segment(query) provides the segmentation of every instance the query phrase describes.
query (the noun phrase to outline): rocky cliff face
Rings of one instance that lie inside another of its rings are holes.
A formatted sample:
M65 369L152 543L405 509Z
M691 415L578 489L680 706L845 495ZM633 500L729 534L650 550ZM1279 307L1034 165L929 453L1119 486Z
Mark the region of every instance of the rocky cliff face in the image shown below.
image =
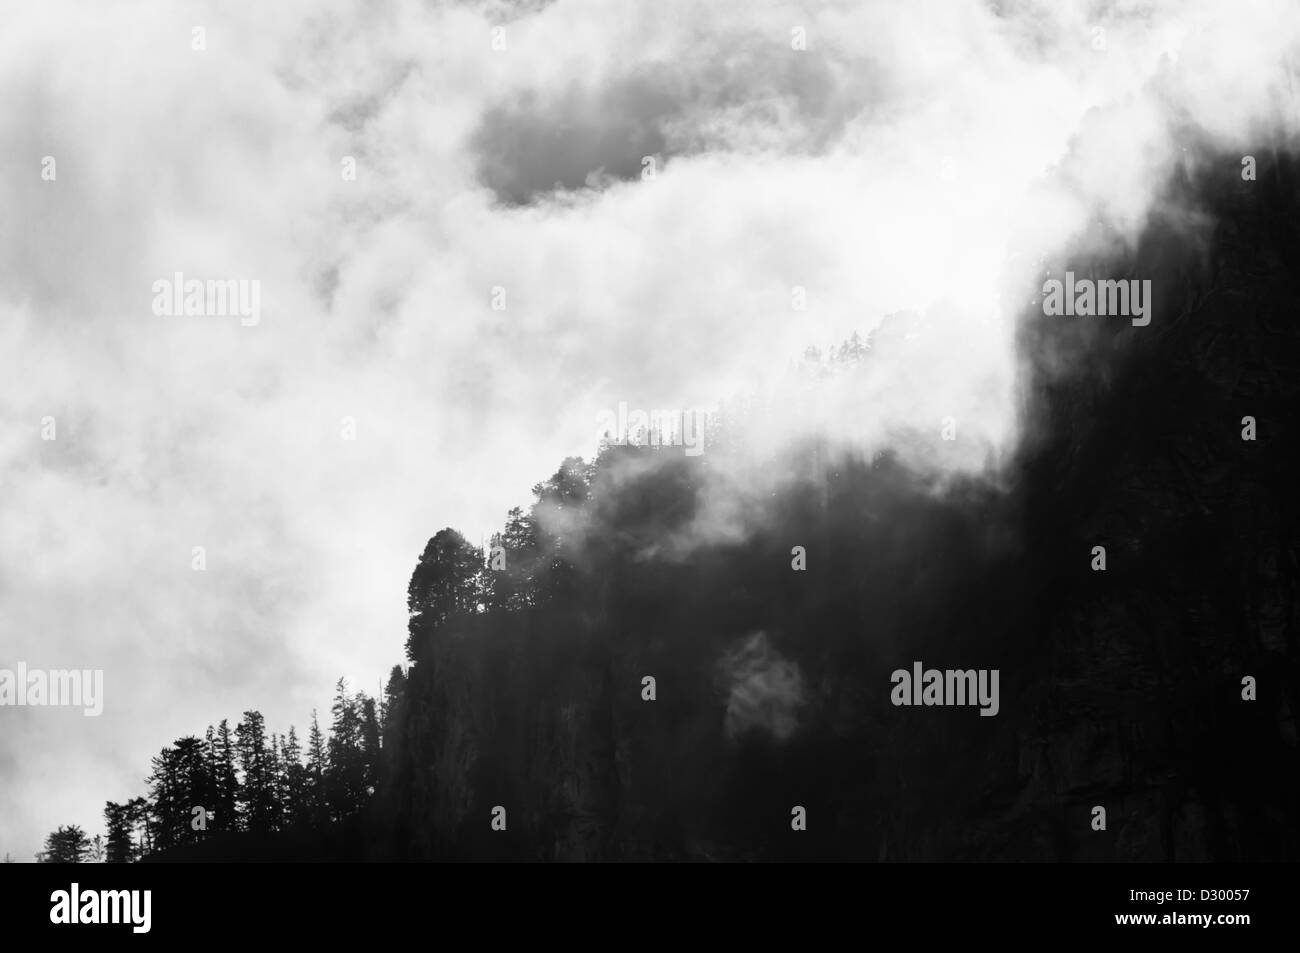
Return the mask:
M1121 319L1023 316L1025 439L1004 488L969 483L937 497L889 459L824 461L813 445L791 450L792 478L738 544L705 546L677 559L649 550L697 512L708 459L675 457L631 475L612 457L595 478L575 589L546 607L457 618L438 631L411 671L395 780L396 850L409 858L540 859L1193 860L1296 859L1300 804L1297 502L1300 341L1295 273L1300 260L1300 171L1283 155L1244 183L1231 156L1171 186L1171 205L1195 206L1205 227L1153 221L1132 253L1103 261L1058 261L1053 269L1152 279L1156 311L1146 328ZM890 673L915 661L939 668L999 669L1001 701L995 718L968 708L894 707ZM790 570L793 544L808 547L808 572ZM1106 547L1106 571L1092 570L1094 545ZM806 809L807 831L790 829L795 806ZM492 830L493 808L505 807L506 830ZM1256 679L1257 700L1242 699L1244 677ZM656 700L643 700L644 676L655 677ZM1244 416L1255 418L1256 439L1242 440ZM1093 830L1094 807L1106 809L1106 830Z
M1040 726L1021 740L1017 785L1024 819L1063 833L1055 849L1043 838L1037 852L1071 859L1224 860L1295 858L1300 761L1296 749L1297 661L1297 434L1300 345L1295 277L1300 254L1295 163L1285 156L1253 182L1240 181L1238 155L1207 163L1199 181L1175 183L1173 198L1195 203L1208 225L1196 233L1153 222L1132 257L1110 267L1154 279L1157 313L1148 328L1104 327L1073 373L1051 382L1037 369L1040 440L1026 451L1024 473L1033 553L1043 556L1043 635L1031 708ZM1077 820L1092 804L1108 807L1108 836L1095 836ZM1108 546L1108 572L1094 574L1076 555L1096 543ZM1257 679L1258 700L1242 700L1242 678ZM1243 440L1246 416L1255 420L1255 440Z

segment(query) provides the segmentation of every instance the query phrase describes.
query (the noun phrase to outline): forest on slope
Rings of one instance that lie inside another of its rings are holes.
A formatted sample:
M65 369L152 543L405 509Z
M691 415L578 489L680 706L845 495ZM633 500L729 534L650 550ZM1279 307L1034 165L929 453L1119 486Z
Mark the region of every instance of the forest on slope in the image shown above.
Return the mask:
M407 667L395 666L381 701L338 692L329 743L313 734L305 764L295 736L257 746L258 722L247 713L233 744L224 725L206 740L182 739L160 757L142 805L108 805L115 859L622 860L1269 860L1297 858L1300 779L1295 716L1300 699L1297 407L1300 355L1294 263L1300 259L1300 171L1287 151L1261 157L1258 181L1241 182L1236 157L1210 157L1185 169L1133 248L1100 257L1064 254L1051 270L1152 279L1157 298L1149 327L1102 319L1048 319L1031 305L1020 320L1021 442L998 472L937 477L899 452L861 454L813 434L756 459L745 438L764 426L761 398L724 408L698 457L672 447L606 446L592 463L568 458L482 552L449 527L433 536L410 577ZM891 706L890 673L919 659L936 666L1001 670L1000 713L985 719L970 709ZM824 356L811 351L792 373L813 390L842 375L866 374L897 345L900 317ZM224 828L194 837L186 808L207 798ZM135 820L127 849L112 834L113 811ZM806 809L807 830L791 830L791 807ZM1091 566L1095 545L1107 548L1106 571ZM1090 825L1096 805L1107 808L1107 830ZM1242 699L1245 676L1257 679L1257 700ZM1244 417L1255 419L1255 440L1242 440Z
M702 457L661 448L608 447L592 467L572 459L538 488L531 519L515 512L502 537L513 568L485 576L483 612L432 583L449 564L446 535L412 577L412 666L399 718L391 783L383 789L384 855L404 858L1022 860L1224 860L1296 858L1300 785L1296 722L1300 677L1297 631L1297 398L1300 345L1293 266L1300 257L1300 178L1291 155L1274 153L1247 182L1234 155L1186 165L1133 248L1103 256L1063 255L1051 270L1151 279L1158 292L1150 326L1104 319L1048 320L1031 307L1021 319L1022 442L1003 473L936 481L890 452L864 458L809 437L761 465L779 477L748 498L727 481L727 456L745 453L729 436L765 420L761 404L720 425ZM890 672L912 662L1001 670L1001 713L988 719L962 708L908 709L889 704ZM868 373L889 347L888 323L866 342L804 365L813 376ZM489 826L492 807L508 809L508 831ZM792 830L792 805L806 809L807 830ZM1095 572L1094 545L1108 549L1107 571ZM1095 806L1108 811L1107 830L1093 828ZM795 572L794 546L806 548L806 570ZM655 677L655 701L643 698L644 676ZM1245 677L1258 683L1254 700L1244 698Z

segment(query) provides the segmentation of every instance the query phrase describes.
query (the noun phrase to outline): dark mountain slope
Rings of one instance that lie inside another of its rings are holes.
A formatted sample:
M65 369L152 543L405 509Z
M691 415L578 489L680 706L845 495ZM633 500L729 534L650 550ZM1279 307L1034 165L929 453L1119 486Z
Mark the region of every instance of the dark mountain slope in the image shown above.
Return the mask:
M1000 489L969 479L940 494L888 455L869 461L835 457L816 439L788 450L789 479L759 509L737 507L742 542L681 545L712 498L703 492L727 454L721 443L699 458L668 449L610 448L591 471L570 469L567 492L538 504L534 604L451 616L420 641L372 825L379 854L412 859L544 859L1227 860L1296 858L1300 784L1295 715L1300 698L1297 635L1297 403L1300 333L1294 277L1300 260L1300 171L1289 156L1261 162L1259 182L1241 182L1231 155L1171 183L1167 217L1154 219L1130 254L1055 262L1059 272L1152 279L1156 311L1148 328L1117 318L1022 317L1024 442ZM999 669L1000 712L890 705L890 673L917 660L937 668ZM807 547L808 571L791 571L792 546ZM1242 701L1241 678L1258 679L1258 701ZM791 808L807 808L807 831L791 831ZM1095 545L1107 547L1107 571L1090 569ZM1257 440L1241 440L1244 415L1257 420ZM493 807L506 808L507 830L491 830ZM645 675L657 679L655 702L641 699ZM1091 828L1095 805L1107 809L1106 831ZM1209 224L1193 230L1187 209Z

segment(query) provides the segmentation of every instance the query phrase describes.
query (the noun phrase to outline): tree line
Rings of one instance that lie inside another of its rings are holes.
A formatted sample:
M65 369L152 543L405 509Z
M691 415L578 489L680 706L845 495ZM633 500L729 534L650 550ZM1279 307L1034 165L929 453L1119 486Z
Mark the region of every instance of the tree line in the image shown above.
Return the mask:
M376 790L381 769L382 734L404 690L405 676L400 666L394 666L382 701L359 691L350 694L345 679L337 681L328 736L321 729L315 709L305 746L292 725L286 734L268 733L263 715L255 710L246 711L233 729L227 719L207 728L202 738L190 735L178 739L153 758L145 795L120 803L108 801L104 808L105 835L92 838L78 825L63 825L48 835L37 862L64 863L100 862L125 863L138 861L149 855L200 842L211 833L268 834L291 830L317 830L358 815Z
M268 835L290 831L320 834L369 810L367 836L405 849L425 821L413 807L425 789L419 766L427 765L427 753L415 741L429 733L428 672L415 680L415 704L406 705L407 671L394 665L381 700L348 691L342 678L337 684L328 739L314 711L305 744L292 726L285 735L268 734L261 712L247 711L233 728L226 719L199 736L181 737L153 758L146 795L104 807L106 836L92 838L74 824L50 833L38 859L53 862L127 862L200 843L213 834ZM449 527L430 538L409 579L406 655L413 677L418 663L431 666L430 649L445 628L474 621L489 628L504 626L506 619L556 607L604 604L617 590L592 579L592 521L603 539L647 540L667 532L666 525L689 511L700 462L669 455L676 463L643 475L629 494L620 490L622 480L607 480L602 501L592 499L597 476L621 460L653 460L657 451L631 446L607 446L592 463L570 456L550 477L532 487L533 505L510 509L502 529L480 548ZM872 348L856 336L825 355L812 348L791 371L799 381L812 382L855 367ZM707 429L706 446L722 450L742 440L747 420L764 418L763 408L746 400L722 405ZM607 580L610 567L627 561L602 548L600 580Z

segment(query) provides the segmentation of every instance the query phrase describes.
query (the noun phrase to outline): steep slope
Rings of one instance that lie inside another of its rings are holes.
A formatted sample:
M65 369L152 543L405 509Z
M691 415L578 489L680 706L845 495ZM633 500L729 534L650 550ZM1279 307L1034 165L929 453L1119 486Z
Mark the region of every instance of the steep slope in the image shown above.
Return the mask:
M678 450L619 448L603 455L556 559L573 568L569 584L542 606L455 616L433 634L411 670L397 770L384 794L393 816L375 822L398 857L542 859L1219 860L1296 858L1300 791L1295 715L1300 698L1297 634L1297 374L1300 350L1294 270L1300 259L1300 172L1285 154L1262 164L1258 182L1240 182L1236 156L1210 160L1171 184L1167 215L1153 219L1134 250L1105 259L1063 258L1052 270L1152 279L1156 312L1146 328L1123 319L1022 316L1024 442L1002 485L965 480L941 493L887 455L867 462L833 454L816 438L787 451L788 478L758 512L739 508L737 541L677 546L712 498L701 492L718 468L712 453L689 459ZM984 718L973 708L894 707L889 675L919 660L928 667L1000 670L1000 712ZM807 572L791 570L794 545L807 547ZM807 831L790 829L794 806L807 809ZM1242 677L1257 679L1258 700L1242 700ZM1090 569L1096 545L1106 547L1106 571ZM1241 440L1245 415L1256 418L1257 439ZM490 827L495 806L506 808L506 831ZM643 676L656 678L656 700L643 700ZM1093 807L1107 809L1106 830L1093 830Z

